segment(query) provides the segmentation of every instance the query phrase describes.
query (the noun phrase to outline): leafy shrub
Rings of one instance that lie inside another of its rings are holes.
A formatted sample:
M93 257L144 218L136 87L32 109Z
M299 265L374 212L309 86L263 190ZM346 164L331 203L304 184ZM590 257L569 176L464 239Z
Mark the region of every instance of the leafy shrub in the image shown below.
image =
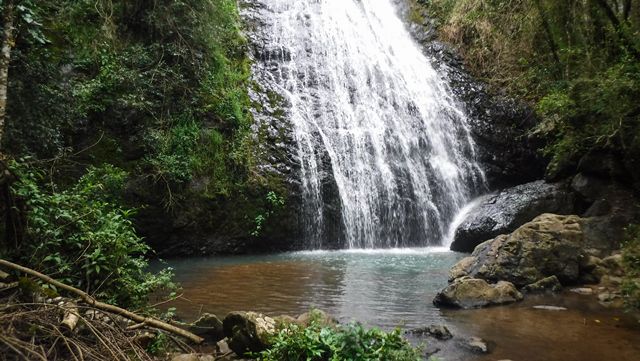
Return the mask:
M265 226L267 222L274 214L278 210L285 206L285 201L283 197L279 196L275 191L271 191L267 193L266 200L266 209L260 212L254 219L255 228L250 234L255 237L261 236L260 235Z
M542 120L537 132L546 136L548 143L544 153L552 159L549 168L550 173L573 164L583 155L593 150L608 151L621 156L629 169L635 169L640 163L640 108L637 100L640 96L640 45L637 34L640 30L640 14L636 8L621 6L616 1L494 0L411 0L412 7L425 10L436 19L442 39L457 46L470 70L500 92L506 91L535 105ZM640 177L633 179L640 188Z
M633 225L627 228L627 235L625 243L623 245L623 258L626 275L623 285L623 292L626 298L626 302L629 308L636 309L640 309L640 225Z
M419 349L414 348L403 338L399 329L387 333L376 328L366 329L360 324L339 325L334 327L322 325L316 317L306 328L296 324L290 324L275 335L271 348L257 355L258 360L269 361L343 361L351 360L356 361L413 361L422 360Z
M123 171L108 165L98 168L90 168L71 188L61 191L44 187L44 173L35 168L15 163L14 168L20 179L13 187L13 192L26 202L27 210L25 230L27 236L19 249L13 251L13 258L20 262L105 300L125 307L142 306L146 303L148 294L161 287L173 288L171 269L166 269L154 275L146 271L148 263L144 256L150 249L136 234L130 219L134 212L118 205L118 193L122 188L126 175Z

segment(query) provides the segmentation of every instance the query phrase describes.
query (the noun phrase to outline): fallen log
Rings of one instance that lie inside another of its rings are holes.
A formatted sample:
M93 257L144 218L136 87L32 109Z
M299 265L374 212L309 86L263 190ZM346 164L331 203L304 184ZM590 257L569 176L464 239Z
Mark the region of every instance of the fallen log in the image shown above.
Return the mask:
M0 259L0 266L15 270L37 278L47 283L55 286L59 289L62 289L79 297L86 303L97 309L124 317L138 323L145 323L147 326L165 331L185 338L197 344L201 343L203 339L195 334L152 317L145 317L119 307L98 301L94 298L85 292L76 288L57 281L50 277L34 270L5 260Z

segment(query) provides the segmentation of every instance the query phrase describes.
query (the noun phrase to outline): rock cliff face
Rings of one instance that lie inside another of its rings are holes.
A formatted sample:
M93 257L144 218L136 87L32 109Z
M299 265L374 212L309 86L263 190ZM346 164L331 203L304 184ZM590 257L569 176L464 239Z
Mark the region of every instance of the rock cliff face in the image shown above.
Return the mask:
M537 124L537 119L533 111L526 104L504 95L491 92L486 84L473 78L465 68L461 59L451 47L437 40L437 33L434 23L418 0L396 0L407 21L411 32L438 69L449 82L451 88L465 108L469 116L470 128L477 146L476 152L478 159L483 166L490 189L498 189L537 180L543 177L547 162L540 154L539 150L543 145L543 140L535 136L533 131Z

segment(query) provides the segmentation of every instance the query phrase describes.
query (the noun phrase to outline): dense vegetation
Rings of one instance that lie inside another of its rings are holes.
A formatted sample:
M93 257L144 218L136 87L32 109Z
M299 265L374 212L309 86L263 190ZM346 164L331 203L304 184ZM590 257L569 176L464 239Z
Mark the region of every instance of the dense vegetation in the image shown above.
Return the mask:
M234 0L16 0L0 2L4 29L14 29L3 41L9 51L6 112L1 137L0 153L12 172L11 192L1 192L7 222L0 225L3 235L1 252L43 271L54 271L56 277L122 304L142 303L145 294L168 280L167 273L156 276L144 274L145 256L156 237L142 241L139 231L150 236L167 234L162 227L180 216L180 221L204 230L218 227L236 237L258 239L272 215L285 204L285 193L279 179L256 170L256 141L249 130L253 122L249 108L250 66L246 41L241 33L237 4ZM2 179L3 190L9 181Z
M636 169L640 164L640 48L640 2L633 0L472 0L466 1L444 0L413 0L425 7L438 21L439 34L442 39L457 46L470 70L477 76L488 82L494 89L528 101L534 105L542 119L537 131L549 140L546 152L552 159L548 170L551 175L571 171L582 155L594 150L611 152L625 161L627 169ZM640 180L638 172L633 172L637 186Z
M337 361L348 360L371 361L417 361L422 359L419 349L414 348L402 337L400 329L388 333L377 329L365 329L361 324L353 324L333 326L323 325L316 316L311 321L308 327L302 327L294 323L288 325L273 337L272 346L258 355L258 360L267 361Z
M9 251L15 261L42 271L69 285L76 287L111 303L131 307L146 306L148 295L156 289L173 289L170 269L153 274L147 272L147 262L144 256L150 249L136 233L130 220L132 211L120 207L116 198L126 174L110 165L99 168L91 168L71 187L59 192L48 191L42 181L42 172L17 163L14 167L19 178L14 187L17 196L25 200L28 212L25 218L25 240Z

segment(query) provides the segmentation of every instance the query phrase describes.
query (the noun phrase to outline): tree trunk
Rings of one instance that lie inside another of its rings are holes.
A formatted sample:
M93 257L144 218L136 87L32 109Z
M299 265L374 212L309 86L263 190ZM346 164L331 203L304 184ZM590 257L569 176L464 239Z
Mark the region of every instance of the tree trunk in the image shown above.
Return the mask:
M631 0L625 0L623 7L623 20L628 22L631 9Z
M0 158L2 158L3 154L1 146L1 141L2 141L6 115L8 80L8 75L12 49L15 45L14 12L14 4L12 0L5 1L3 17L3 31L2 46L0 52Z
M595 0L596 4L600 7L612 24L620 39L623 45L629 52L633 56L640 61L640 52L635 46L634 41L630 39L621 22L618 18L615 13L606 0Z
M548 21L543 7L540 0L536 0L535 3L541 19L542 25L544 29L548 45L551 52L554 60L560 69L561 63L560 58L558 54L558 49L554 39L553 34L551 30L551 27Z

